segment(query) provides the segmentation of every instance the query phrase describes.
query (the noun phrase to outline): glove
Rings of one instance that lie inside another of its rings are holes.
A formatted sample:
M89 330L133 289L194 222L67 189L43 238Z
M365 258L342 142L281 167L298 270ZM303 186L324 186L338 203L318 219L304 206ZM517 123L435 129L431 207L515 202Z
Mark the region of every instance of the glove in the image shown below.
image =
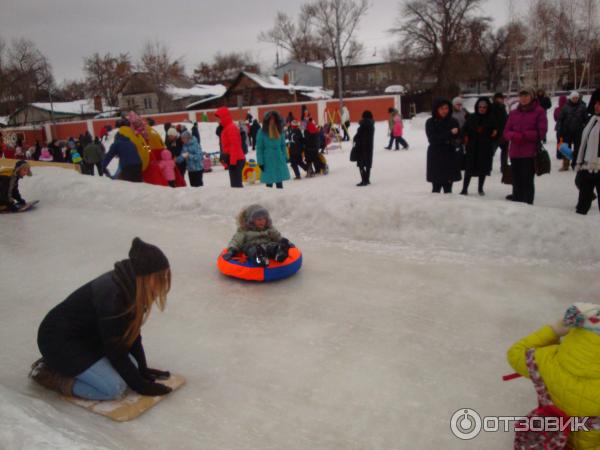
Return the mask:
M225 261L229 261L230 260L234 257L237 252L235 249L231 248L229 248L226 253L223 254L222 257Z
M157 380L165 380L169 379L171 375L169 371L163 371L155 369L149 368L144 369L140 369L140 373L143 378L149 381L153 382Z
M187 160L189 157L189 153L185 152L186 153L182 153L182 156L184 160Z
M138 391L139 394L147 396L162 396L170 393L172 390L171 388L162 384L157 383L153 382L148 382L140 389Z

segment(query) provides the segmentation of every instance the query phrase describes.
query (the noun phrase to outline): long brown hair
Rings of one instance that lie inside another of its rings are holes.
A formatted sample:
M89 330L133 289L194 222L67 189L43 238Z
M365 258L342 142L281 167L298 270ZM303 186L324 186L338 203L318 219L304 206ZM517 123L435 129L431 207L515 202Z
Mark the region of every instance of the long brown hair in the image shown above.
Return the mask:
M276 116L275 115L271 115L269 122L269 126L268 133L270 138L273 139L279 139L280 137L280 132L278 124L278 120Z
M123 337L123 341L130 347L138 337L142 326L149 316L153 305L156 303L160 311L163 311L166 305L167 295L171 287L171 273L170 268L156 273L136 277L136 290L135 301L127 313L134 312L133 318ZM153 280L154 288L150 287Z

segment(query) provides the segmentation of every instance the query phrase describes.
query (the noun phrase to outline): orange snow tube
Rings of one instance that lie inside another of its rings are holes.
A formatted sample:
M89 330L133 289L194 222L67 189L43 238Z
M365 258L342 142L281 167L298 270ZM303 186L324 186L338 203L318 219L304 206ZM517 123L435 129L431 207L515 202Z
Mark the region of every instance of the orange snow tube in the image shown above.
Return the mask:
M278 280L290 277L300 270L302 263L302 254L298 248L293 247L289 249L288 258L280 264L272 259L267 267L263 267L252 265L244 254L240 254L227 261L223 259L222 255L226 253L226 249L222 251L218 258L217 265L220 272L224 275L249 281L266 282Z

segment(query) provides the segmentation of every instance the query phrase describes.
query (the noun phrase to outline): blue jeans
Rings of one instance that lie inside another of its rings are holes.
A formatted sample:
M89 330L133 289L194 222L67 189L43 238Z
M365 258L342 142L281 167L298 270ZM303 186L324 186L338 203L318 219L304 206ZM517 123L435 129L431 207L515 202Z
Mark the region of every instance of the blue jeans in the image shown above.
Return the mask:
M73 394L78 397L90 400L113 400L122 396L127 389L127 385L111 364L108 358L104 357L98 361L85 371L75 377L75 382L73 386ZM130 359L137 365L135 360L130 354Z

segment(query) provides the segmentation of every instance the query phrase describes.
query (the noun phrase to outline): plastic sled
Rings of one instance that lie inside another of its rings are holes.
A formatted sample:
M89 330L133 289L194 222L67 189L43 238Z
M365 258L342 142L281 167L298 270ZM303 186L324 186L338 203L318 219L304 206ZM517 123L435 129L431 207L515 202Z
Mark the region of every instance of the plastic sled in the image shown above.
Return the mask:
M136 418L173 394L169 394L164 396L144 396L128 390L126 395L121 400L103 401L97 401L87 400L75 397L62 397L67 401L71 403L84 408L91 412L107 417L118 422L124 422L132 420ZM172 388L175 391L187 382L184 377L180 375L172 374L168 380L157 380L157 382L164 384Z
M218 258L217 265L219 270L223 275L249 281L264 282L268 282L282 279L290 277L300 270L302 263L302 254L298 248L293 247L289 249L288 258L280 264L272 259L267 267L262 267L254 265L249 262L244 254L240 254L228 261L224 260L222 255L226 253L226 249L222 251Z

